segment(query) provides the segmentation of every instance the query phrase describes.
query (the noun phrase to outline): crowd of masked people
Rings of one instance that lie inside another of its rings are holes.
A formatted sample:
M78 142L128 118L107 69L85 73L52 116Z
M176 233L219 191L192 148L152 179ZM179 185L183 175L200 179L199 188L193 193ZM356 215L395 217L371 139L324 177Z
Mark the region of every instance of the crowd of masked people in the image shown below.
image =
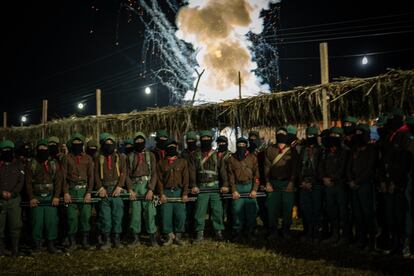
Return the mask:
M19 243L28 232L32 254L37 254L45 248L51 253L57 253L57 241L62 239L65 250L71 251L77 248L90 249L93 245L102 250L121 247L121 243L131 247L140 246L145 235L150 246L183 244L183 234L188 234L193 244L201 243L207 235L219 241L225 240L223 233L226 228L232 241L254 241L258 238L257 221L263 223L267 240L292 239L292 210L295 204L299 206L303 225L302 241L335 245L348 244L361 250L411 256L412 218L411 214L414 143L414 116L405 116L401 110L395 109L369 124L361 123L354 117L346 117L340 126L320 131L317 126L307 126L303 139L297 139L297 129L291 125L277 128L274 143L264 143L258 132L252 131L237 139L235 153L228 150L228 137L217 136L210 130L185 132L182 144L175 140L164 130L156 131L155 146L151 149L147 148L149 138L140 131L121 143L111 133L100 133L99 141L86 141L83 135L76 133L64 144L56 137L40 140L33 147L28 143L6 140L0 141L0 256L6 255L6 246L13 256L20 255ZM206 220L211 221L212 231L205 231ZM91 232L97 233L97 240L92 242Z

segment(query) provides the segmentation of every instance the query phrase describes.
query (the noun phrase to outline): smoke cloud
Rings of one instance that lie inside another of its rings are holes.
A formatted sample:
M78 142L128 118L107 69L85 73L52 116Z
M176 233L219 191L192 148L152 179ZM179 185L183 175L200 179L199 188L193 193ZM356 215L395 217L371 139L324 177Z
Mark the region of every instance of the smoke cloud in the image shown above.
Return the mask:
M264 18L260 18L260 13L263 9L267 9L270 3L277 1L261 0L189 0L187 6L180 9L177 16L177 25L179 29L176 36L192 44L197 52L197 61L199 65L199 70L205 70L199 85L196 97L196 102L216 102L239 97L239 83L238 74L240 70L243 97L256 95L260 92L268 92L268 87L260 87L260 79L251 71L257 68L257 64L252 61L252 57L248 48L251 44L244 36L250 31L257 34L262 32ZM184 99L189 100L193 97L193 91L188 91Z

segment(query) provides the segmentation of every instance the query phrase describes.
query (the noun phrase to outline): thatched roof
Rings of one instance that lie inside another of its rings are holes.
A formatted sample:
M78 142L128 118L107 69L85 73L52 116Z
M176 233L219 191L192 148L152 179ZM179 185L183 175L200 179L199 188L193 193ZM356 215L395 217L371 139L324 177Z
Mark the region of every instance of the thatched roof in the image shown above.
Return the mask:
M248 98L227 101L216 104L207 104L198 106L166 107L131 113L103 115L99 117L91 116L50 121L45 125L35 125L24 127L14 127L0 130L0 137L6 137L10 139L22 138L31 141L38 139L42 136L42 129L45 129L46 136L54 135L64 138L68 138L72 132L79 132L89 137L96 137L97 123L99 122L101 131L107 131L116 134L120 137L126 137L139 130L149 133L158 129L166 129L175 134L184 132L189 129L203 129L215 127L234 126L241 124L243 128L274 127L288 123L295 124L306 124L321 120L321 98L322 90L326 89L328 93L331 119L337 120L348 114L367 119L373 118L382 112L387 111L395 107L400 107L407 111L414 111L414 70L390 70L385 74L368 78L342 78L325 85L317 85L305 87L297 87L289 91L261 95Z

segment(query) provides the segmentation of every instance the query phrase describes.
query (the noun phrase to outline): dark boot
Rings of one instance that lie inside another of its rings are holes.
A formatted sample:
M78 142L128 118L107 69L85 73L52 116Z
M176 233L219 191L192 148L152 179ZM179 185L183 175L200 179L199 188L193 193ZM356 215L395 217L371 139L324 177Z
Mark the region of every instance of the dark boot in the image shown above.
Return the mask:
M81 240L82 247L84 250L88 250L90 249L89 238L89 234L88 232L84 232L83 234L82 232L82 242Z
M19 238L12 238L11 249L11 253L13 257L15 257L22 256L22 255L19 251Z
M103 243L100 247L101 250L107 250L111 248L110 234L109 233L106 233L102 234L103 239Z
M76 235L72 234L74 235L69 235L69 243L68 250L71 251L75 250L76 248Z
M196 233L196 237L193 242L195 244L199 243L204 240L204 235L203 231L200 231Z
M37 254L41 253L41 241L34 241L33 245L32 254L36 255Z
M54 254L57 253L57 249L56 249L54 244L54 240L48 240L47 243L47 249L50 254Z
M215 233L215 237L217 241L222 241L224 240L223 236L222 231L216 231Z
M156 247L158 246L158 243L156 238L156 234L154 233L155 234L150 234L150 242L151 246Z
M164 241L163 246L168 246L172 245L175 237L173 233L170 233L167 235L167 239Z
M120 234L118 233L116 234L114 234L113 240L114 248L120 248L121 246L120 238Z
M237 243L242 242L243 236L242 238L242 233L240 232L234 232L232 238L232 242Z
M127 246L130 247L132 248L140 245L140 239L138 234L135 234L133 235L133 239L132 242Z

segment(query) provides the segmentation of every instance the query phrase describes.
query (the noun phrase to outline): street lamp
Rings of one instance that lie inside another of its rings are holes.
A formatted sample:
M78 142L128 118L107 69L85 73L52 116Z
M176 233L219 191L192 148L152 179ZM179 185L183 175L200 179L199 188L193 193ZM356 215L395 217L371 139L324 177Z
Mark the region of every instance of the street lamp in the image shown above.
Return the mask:
M144 91L145 91L145 94L150 95L151 93L151 88L150 87L146 87Z
M368 60L367 56L364 56L361 61L362 65L367 65L368 64Z
M24 116L21 116L20 122L21 120L21 126L23 126L23 124L27 122L28 119L26 115L22 115Z

